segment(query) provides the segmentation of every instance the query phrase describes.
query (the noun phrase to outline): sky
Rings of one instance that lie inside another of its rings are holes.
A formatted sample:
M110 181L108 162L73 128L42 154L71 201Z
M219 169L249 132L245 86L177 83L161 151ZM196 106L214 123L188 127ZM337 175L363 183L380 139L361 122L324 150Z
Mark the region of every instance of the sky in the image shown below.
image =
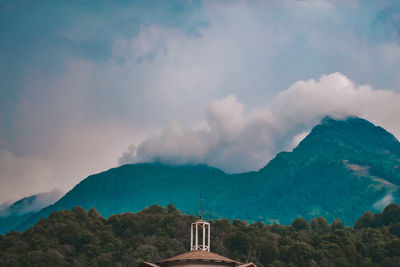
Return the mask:
M13 201L37 193L67 191L87 176L124 164L140 162L161 162L169 164L209 164L230 173L256 170L262 167L280 151L291 151L325 115L339 118L359 116L385 128L400 139L400 1L315 0L251 1L144 1L16 0L0 0L0 203Z

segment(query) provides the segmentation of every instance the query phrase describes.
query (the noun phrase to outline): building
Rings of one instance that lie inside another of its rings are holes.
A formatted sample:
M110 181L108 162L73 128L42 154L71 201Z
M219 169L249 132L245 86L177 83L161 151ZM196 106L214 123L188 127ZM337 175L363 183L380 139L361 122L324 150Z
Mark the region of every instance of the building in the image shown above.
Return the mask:
M190 251L176 256L159 261L155 263L146 262L142 263L141 267L173 267L177 266L182 267L204 267L217 266L224 267L222 266L243 267L258 267L253 263L242 263L217 254L210 251L210 224L207 222L202 220L200 215L200 220L199 220L191 224L191 234Z

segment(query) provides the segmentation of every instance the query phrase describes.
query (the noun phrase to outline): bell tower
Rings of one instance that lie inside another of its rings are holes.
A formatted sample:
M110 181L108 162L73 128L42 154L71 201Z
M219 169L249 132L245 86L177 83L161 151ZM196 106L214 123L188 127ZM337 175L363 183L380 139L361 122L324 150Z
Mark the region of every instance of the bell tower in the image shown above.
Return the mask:
M202 219L202 203L201 194L200 196L200 209L199 216L200 214L200 219L195 222L194 221L191 225L191 251L199 250L206 251L210 251L210 224Z

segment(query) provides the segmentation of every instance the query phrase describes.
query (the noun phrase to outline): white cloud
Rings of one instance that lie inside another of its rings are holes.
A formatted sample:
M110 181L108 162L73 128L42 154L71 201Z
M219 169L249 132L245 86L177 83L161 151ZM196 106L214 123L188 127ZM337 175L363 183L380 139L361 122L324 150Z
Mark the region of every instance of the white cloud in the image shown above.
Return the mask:
M0 217L10 215L11 211L14 215L37 211L47 206L52 204L60 198L64 193L56 189L55 189L48 192L36 194L34 198L23 199L22 201L18 201L18 204L13 206L11 210L8 209L12 203L7 204L3 203L0 207Z
M117 166L117 159L121 153L133 139L141 140L135 134L131 133L129 129L121 127L117 124L105 126L86 126L70 124L68 126L56 140L49 140L49 148L46 149L46 155L40 158L33 156L26 156L20 157L13 155L9 150L0 150L0 203L5 201L10 202L30 195L49 191L55 188L60 189L65 192L69 190L84 178L92 174L97 173L109 168Z
M153 136L147 139L140 144L136 150L132 145L123 155L120 159L120 164L135 162L158 161L173 164L198 163L208 163L208 164L221 167L229 171L234 171L243 170L243 166L248 167L256 168L259 163L260 158L266 159L270 156L269 151L273 148L273 144L269 142L276 129L266 116L261 116L256 112L247 116L243 113L244 109L243 104L237 101L235 95L230 95L222 99L213 101L206 111L207 124L198 130L187 129L176 123L172 124L164 130L160 136ZM242 163L235 166L238 161Z
M311 132L307 130L308 131L305 131L294 136L288 148L288 150L290 150L298 146L298 144Z
M34 65L30 57L25 58L18 86L19 92L6 104L7 117L0 124L0 146L20 157L44 162L55 174L52 180L61 190L67 190L87 175L115 166L117 159L131 142L136 143L120 158L120 163L153 160L159 158L170 163L203 162L232 171L256 169L262 166L281 149L290 147L293 137L305 131L321 117L326 114L341 116L348 114L362 115L399 135L396 103L397 93L358 86L341 74L329 75L318 81L310 80L297 83L288 88L294 81L340 70L356 81L394 89L393 84L400 84L400 44L391 38L375 38L374 34L384 35L383 29L372 29L372 36L366 36L380 6L357 9L348 1L304 1L275 1L235 2L205 1L201 7L173 26L156 24L160 19L139 21L153 12L134 8L110 10L112 17L93 14L88 17L86 8L72 25L66 24L58 34L73 42L46 40L37 45L38 55L31 55L38 63ZM113 43L111 54L100 56L82 56L81 45L85 46L85 52L97 51L105 39ZM57 68L42 59L40 55L50 57L55 53L59 55L55 59ZM221 99L213 102L203 117L204 108L215 99ZM185 27L188 19L196 27ZM15 192L16 198L29 189ZM42 74L39 69L32 66L43 66ZM75 52L74 45L81 47ZM288 89L277 96L282 89Z
M83 179L92 174L97 173L109 168L117 166L117 160L121 153L129 144L129 140L133 139L140 140L126 128L122 127L117 124L104 126L96 126L85 127L81 125L70 125L55 145L48 153L45 159L54 168L54 179L59 188L66 191L70 189Z
M386 206L393 202L394 198L392 194L393 193L388 193L390 194L385 195L382 199L374 203L373 206L375 209L380 210L382 211Z
M279 114L280 120L284 121L291 124L302 123L313 121L326 114L335 117L343 117L351 115L360 116L369 120L374 123L382 126L391 132L398 138L400 138L400 128L398 115L400 111L400 94L396 92L388 90L378 90L366 85L357 85L347 77L340 73L335 73L328 75L324 75L317 81L313 79L297 82L288 89L279 93L273 102L271 108L274 112Z
M0 183L0 203L5 201L16 200L16 196L28 196L37 193L43 192L55 187L56 184L54 179L52 166L45 161L44 160L26 157L17 157L7 150L0 150L0 172L1 176Z
M343 118L350 115L360 116L380 125L400 137L400 127L398 121L398 114L400 114L400 93L382 90L375 90L369 86L358 86L340 72L322 76L319 80L298 81L289 88L276 96L268 107L253 110L245 114L243 104L239 102L233 94L222 99L213 101L206 112L206 125L199 129L187 129L177 124L173 124L164 130L160 135L150 137L138 145L136 150L133 146L120 158L120 163L158 161L173 164L196 163L206 163L223 169L229 172L252 170L262 167L276 152L287 147L292 148L300 142L306 135L310 126L317 123L322 117L328 115L338 118Z

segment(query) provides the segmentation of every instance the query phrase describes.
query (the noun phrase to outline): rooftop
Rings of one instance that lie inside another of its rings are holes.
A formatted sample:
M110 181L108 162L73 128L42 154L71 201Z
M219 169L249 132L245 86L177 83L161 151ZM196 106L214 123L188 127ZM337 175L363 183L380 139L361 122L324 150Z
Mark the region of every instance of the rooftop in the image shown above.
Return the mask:
M202 261L217 262L224 263L236 266L241 264L238 262L223 256L217 254L212 252L200 250L193 250L195 251L191 251L169 258L165 259L156 263L158 265L162 265L171 262L192 261Z

